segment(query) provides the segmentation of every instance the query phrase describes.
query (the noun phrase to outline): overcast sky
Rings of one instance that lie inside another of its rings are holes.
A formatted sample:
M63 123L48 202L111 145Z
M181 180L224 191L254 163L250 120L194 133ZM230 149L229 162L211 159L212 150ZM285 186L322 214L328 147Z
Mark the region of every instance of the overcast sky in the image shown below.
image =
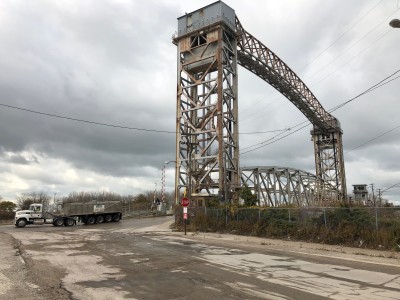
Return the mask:
M175 159L175 134L133 130L139 128L174 132L175 127L176 75L176 48L170 39L176 30L178 17L209 4L214 1L107 0L35 1L1 0L0 8L0 196L10 201L22 192L45 191L60 198L74 191L105 191L135 195L139 193L161 188L161 170L164 162ZM303 0L255 0L249 1L227 0L223 1L234 9L244 28L271 49L297 73L327 110L351 99L400 69L400 29L393 29L388 24L391 19L400 18L399 0ZM353 101L332 114L340 120L342 126L348 193L352 191L352 184L374 184L375 189L384 189L400 182L400 77L391 82ZM306 119L290 102L254 75L239 67L239 132L271 131L292 128ZM286 166L315 173L313 146L310 140L310 126L272 144L241 156L241 166ZM274 137L278 132L271 133L240 135L241 150ZM38 112L132 128L108 127L57 118L8 107L7 105ZM166 190L172 192L174 184L173 163L167 165ZM385 192L384 197L400 204L400 185Z

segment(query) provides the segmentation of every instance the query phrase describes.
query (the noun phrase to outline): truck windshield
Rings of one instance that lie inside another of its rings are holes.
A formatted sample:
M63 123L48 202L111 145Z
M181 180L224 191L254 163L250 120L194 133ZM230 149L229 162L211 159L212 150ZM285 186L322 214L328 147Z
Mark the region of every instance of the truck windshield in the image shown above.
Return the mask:
M29 209L31 211L36 212L40 212L41 210L41 206L33 205L31 205Z

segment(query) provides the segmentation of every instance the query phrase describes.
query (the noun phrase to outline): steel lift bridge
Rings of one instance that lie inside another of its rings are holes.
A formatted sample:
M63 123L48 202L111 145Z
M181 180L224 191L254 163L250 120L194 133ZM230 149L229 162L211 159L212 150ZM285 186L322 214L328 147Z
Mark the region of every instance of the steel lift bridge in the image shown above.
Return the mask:
M178 18L178 31L173 37L173 42L177 47L177 65L176 140L176 171L175 175L176 199L180 195L184 194L199 205L209 197L218 196L221 201L237 201L238 191L244 183L254 190L261 204L271 206L285 204L290 204L316 206L342 200L346 194L346 185L342 143L342 132L339 121L325 110L310 90L301 80L279 57L243 28L233 9L219 1ZM245 168L241 170L239 166L238 105L238 64L247 69L275 88L297 107L313 125L311 132L315 154L316 175L307 174L307 180L303 180L301 175L306 173L287 168L281 168L265 167Z

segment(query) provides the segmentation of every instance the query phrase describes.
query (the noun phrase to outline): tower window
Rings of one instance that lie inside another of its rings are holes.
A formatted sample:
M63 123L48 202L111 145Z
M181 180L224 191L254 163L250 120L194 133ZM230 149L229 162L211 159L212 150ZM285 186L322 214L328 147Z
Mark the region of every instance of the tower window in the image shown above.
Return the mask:
M198 35L190 37L191 48L197 47L207 43L207 39L206 34L202 34Z

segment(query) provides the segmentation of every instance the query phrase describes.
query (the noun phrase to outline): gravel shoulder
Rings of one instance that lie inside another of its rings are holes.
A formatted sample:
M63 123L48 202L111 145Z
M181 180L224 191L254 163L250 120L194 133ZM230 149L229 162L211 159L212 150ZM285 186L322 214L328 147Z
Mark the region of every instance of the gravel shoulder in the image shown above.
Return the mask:
M25 300L36 299L40 300L45 299L70 299L68 292L60 285L61 279L66 275L63 270L48 266L48 262L37 260L34 261L25 255L23 247L20 241L15 240L10 234L0 233L0 299L14 299Z

